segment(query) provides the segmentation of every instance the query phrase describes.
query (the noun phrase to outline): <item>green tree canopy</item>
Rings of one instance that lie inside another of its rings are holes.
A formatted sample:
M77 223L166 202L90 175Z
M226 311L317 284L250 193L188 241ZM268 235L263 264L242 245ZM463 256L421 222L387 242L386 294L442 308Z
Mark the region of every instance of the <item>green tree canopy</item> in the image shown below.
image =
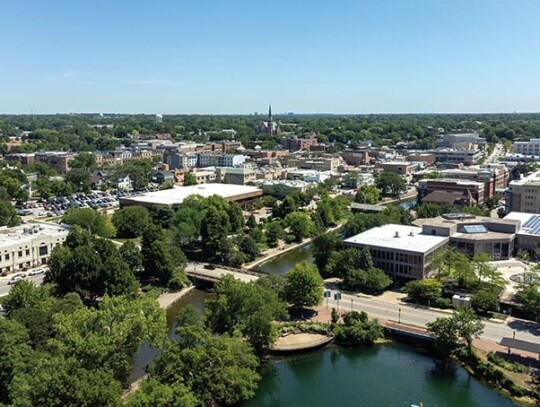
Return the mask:
M120 237L124 237L129 238L142 236L144 230L151 222L150 214L146 208L139 206L128 206L115 212L112 218L112 221L117 230L117 235Z
M297 308L302 308L316 306L322 302L323 294L323 280L318 271L316 266L308 263L307 260L296 264L294 268L287 273L284 291L287 302Z

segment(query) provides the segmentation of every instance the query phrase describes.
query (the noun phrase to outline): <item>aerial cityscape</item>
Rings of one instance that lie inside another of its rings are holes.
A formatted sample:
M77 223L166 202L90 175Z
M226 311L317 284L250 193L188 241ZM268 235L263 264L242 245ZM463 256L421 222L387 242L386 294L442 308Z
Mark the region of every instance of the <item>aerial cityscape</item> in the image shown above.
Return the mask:
M1 406L125 406L129 407L268 406L540 406L540 94L538 45L540 5L532 2L473 1L425 2L420 0L311 2L179 2L53 2L12 2L1 7L0 42L4 63L0 64L0 396Z

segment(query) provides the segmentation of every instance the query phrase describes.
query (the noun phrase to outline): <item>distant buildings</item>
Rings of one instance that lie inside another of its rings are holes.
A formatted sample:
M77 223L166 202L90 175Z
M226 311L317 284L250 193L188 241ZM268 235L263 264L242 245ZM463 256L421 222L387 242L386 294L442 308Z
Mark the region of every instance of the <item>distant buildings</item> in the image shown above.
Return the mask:
M302 137L294 136L283 137L280 141L281 146L291 152L302 151L310 151L311 147L317 145L316 133L309 133L306 137Z
M484 183L465 180L441 179L425 179L418 182L417 190L418 192L418 201L423 203L447 204L462 207L476 206L484 203L485 196L484 191Z
M44 163L61 173L66 173L70 168L69 163L74 160L77 154L68 152L35 152L35 161Z
M498 164L490 164L485 166L475 167L471 167L464 169L449 169L440 171L441 177L447 179L456 179L480 182L484 183L484 196L486 199L495 195L496 191L506 188L508 182L509 172L505 166Z
M256 129L258 133L262 134L277 135L281 133L281 129L279 126L279 124L273 121L271 105L269 107L268 117L267 121L265 121L259 124Z
M482 151L475 149L461 149L441 148L439 149L432 150L429 152L435 155L436 164L440 165L453 166L455 167L460 165L464 165L468 166L478 164L482 156Z
M529 141L517 141L513 143L512 150L513 154L519 154L529 156L540 156L540 139L534 138Z
M438 147L456 148L463 149L468 149L482 147L486 144L486 139L479 136L478 133L472 132L474 133L445 134L436 143Z
M319 171L327 171L338 172L338 168L342 163L341 157L337 156L324 156L322 157L306 157L308 158L301 157L289 159L286 164L290 167L296 167L300 169L307 169Z

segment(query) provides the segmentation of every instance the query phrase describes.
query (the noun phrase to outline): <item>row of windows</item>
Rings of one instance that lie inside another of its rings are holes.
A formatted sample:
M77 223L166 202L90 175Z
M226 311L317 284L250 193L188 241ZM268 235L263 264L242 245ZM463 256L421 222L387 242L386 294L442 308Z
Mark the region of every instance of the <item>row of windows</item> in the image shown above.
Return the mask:
M417 264L422 264L422 256L415 255L396 252L392 252L384 250L374 249L371 252L373 258L383 260L388 260L392 261L399 262L414 264L419 265Z
M30 249L25 249L24 251L20 249L17 253L17 258L21 258L23 257L30 256ZM42 246L40 247L39 248L39 256L43 256L48 254L48 247L46 246ZM3 256L5 261L10 260L10 255L11 254L7 253ZM0 259L1 261L1 257L0 255Z

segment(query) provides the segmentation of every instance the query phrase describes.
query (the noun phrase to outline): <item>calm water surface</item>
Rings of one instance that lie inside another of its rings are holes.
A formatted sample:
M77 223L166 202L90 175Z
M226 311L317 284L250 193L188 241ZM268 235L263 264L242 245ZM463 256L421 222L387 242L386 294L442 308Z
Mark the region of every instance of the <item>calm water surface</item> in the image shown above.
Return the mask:
M333 346L317 352L272 361L264 366L262 372L262 379L255 397L239 405L243 407L314 406L388 407L400 406L407 407L422 402L424 407L442 406L461 407L483 407L516 406L511 401L502 397L470 376L466 371L458 366L447 364L445 368L438 367L433 358L411 347L399 344L390 344L364 349L346 349Z
M271 274L275 273L283 275L293 268L296 263L306 260L311 263L313 262L313 253L311 244L290 251L274 258L258 266L257 271L264 273Z

